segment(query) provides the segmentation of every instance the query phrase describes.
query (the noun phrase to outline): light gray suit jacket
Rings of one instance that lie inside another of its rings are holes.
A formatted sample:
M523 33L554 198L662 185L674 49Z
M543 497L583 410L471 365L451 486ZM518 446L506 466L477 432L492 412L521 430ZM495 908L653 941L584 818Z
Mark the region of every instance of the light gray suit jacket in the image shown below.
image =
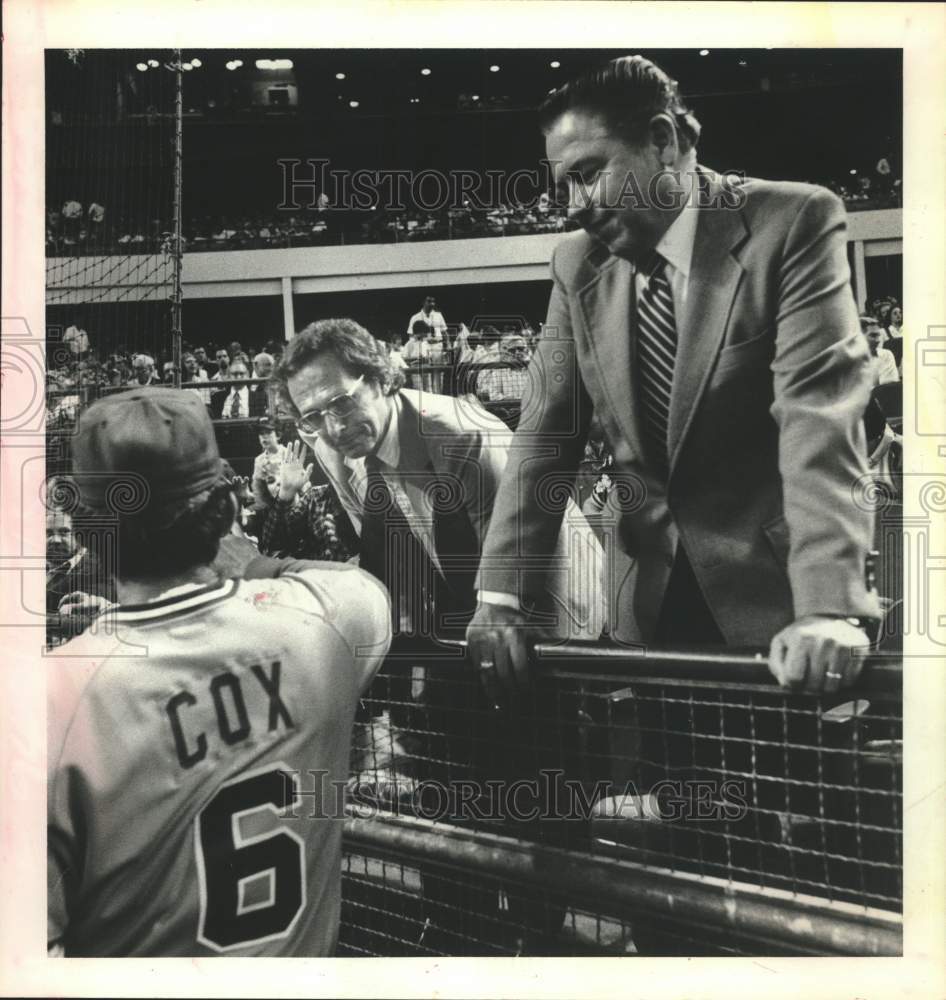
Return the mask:
M877 599L865 589L865 565L874 515L856 500L867 472L862 417L871 388L868 354L849 283L845 209L829 191L804 184L750 180L732 187L712 172L701 170L702 192L685 309L676 318L678 342L668 429L670 475L664 482L646 456L637 399L633 267L581 232L567 235L557 246L552 261L553 286L546 331L538 348L521 419L484 548L480 588L514 592L515 580L501 557L514 544L526 558L548 551L558 532L555 514L530 501L550 475L567 481L578 467L592 411L599 416L614 455L614 552L610 590L614 637L632 642L652 637L678 541L685 549L707 603L729 645L764 645L793 618L815 612L878 617Z

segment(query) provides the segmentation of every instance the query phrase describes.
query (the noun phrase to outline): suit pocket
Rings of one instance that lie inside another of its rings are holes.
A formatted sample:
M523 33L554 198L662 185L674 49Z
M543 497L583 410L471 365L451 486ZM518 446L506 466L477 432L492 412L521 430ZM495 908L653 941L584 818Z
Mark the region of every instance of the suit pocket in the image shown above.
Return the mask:
M780 515L763 525L763 530L778 562L783 567L787 566L790 548L790 533L788 525L784 515Z
M741 370L754 371L769 364L774 353L774 340L771 327L761 334L748 340L724 347L719 354L713 378L718 379L721 375L728 374Z

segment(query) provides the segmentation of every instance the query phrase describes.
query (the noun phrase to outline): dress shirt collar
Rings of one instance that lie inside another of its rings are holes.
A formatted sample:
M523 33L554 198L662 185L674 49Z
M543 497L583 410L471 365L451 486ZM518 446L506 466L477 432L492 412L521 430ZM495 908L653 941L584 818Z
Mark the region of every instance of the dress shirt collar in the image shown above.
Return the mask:
M689 277L698 219L698 208L691 200L686 204L658 243L655 249L673 268L685 277Z

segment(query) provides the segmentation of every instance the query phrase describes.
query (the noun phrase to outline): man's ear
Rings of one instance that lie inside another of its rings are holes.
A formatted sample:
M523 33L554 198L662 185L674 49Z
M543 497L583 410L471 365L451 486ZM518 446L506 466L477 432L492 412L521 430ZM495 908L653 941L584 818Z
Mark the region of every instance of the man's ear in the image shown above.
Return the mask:
M677 160L681 152L676 126L672 118L666 112L653 116L649 124L650 142L655 149L662 165L666 167L672 167Z

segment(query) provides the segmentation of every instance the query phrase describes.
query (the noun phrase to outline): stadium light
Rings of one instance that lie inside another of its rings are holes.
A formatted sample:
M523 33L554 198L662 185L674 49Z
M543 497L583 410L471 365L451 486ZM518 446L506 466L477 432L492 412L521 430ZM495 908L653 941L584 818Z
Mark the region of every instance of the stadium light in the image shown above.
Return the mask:
M701 49L699 53L700 55L704 57L709 55L709 50L707 49Z
M202 61L198 58L194 58L190 60L191 65L195 68L200 68L202 65Z
M426 67L421 69L421 75L427 76L431 75L431 69Z
M472 95L472 100L474 101L478 101L480 100L480 96L478 95Z
M335 74L335 78L338 80L345 80L347 75L343 72L339 72Z
M560 61L556 60L554 60L550 62L550 67L554 69L558 69L561 65Z
M235 59L227 62L226 67L228 70L233 71L243 66L243 60Z
M181 66L182 70L186 71L190 71L194 68L191 62L184 62Z
M256 59L255 65L257 69L269 70L289 70L293 69L293 63L291 59L284 59Z
M140 62L136 64L136 69L140 71L144 72L148 70L148 64Z
M154 59L148 59L147 62L147 66L151 68L159 68L159 62Z
M496 64L493 64L489 67L489 71L495 73L500 71L500 66Z
M358 108L360 104L360 102L356 100L352 100L349 102L349 106L354 109L354 108Z
M746 60L740 60L739 62L739 66L742 67L746 67L748 64Z

